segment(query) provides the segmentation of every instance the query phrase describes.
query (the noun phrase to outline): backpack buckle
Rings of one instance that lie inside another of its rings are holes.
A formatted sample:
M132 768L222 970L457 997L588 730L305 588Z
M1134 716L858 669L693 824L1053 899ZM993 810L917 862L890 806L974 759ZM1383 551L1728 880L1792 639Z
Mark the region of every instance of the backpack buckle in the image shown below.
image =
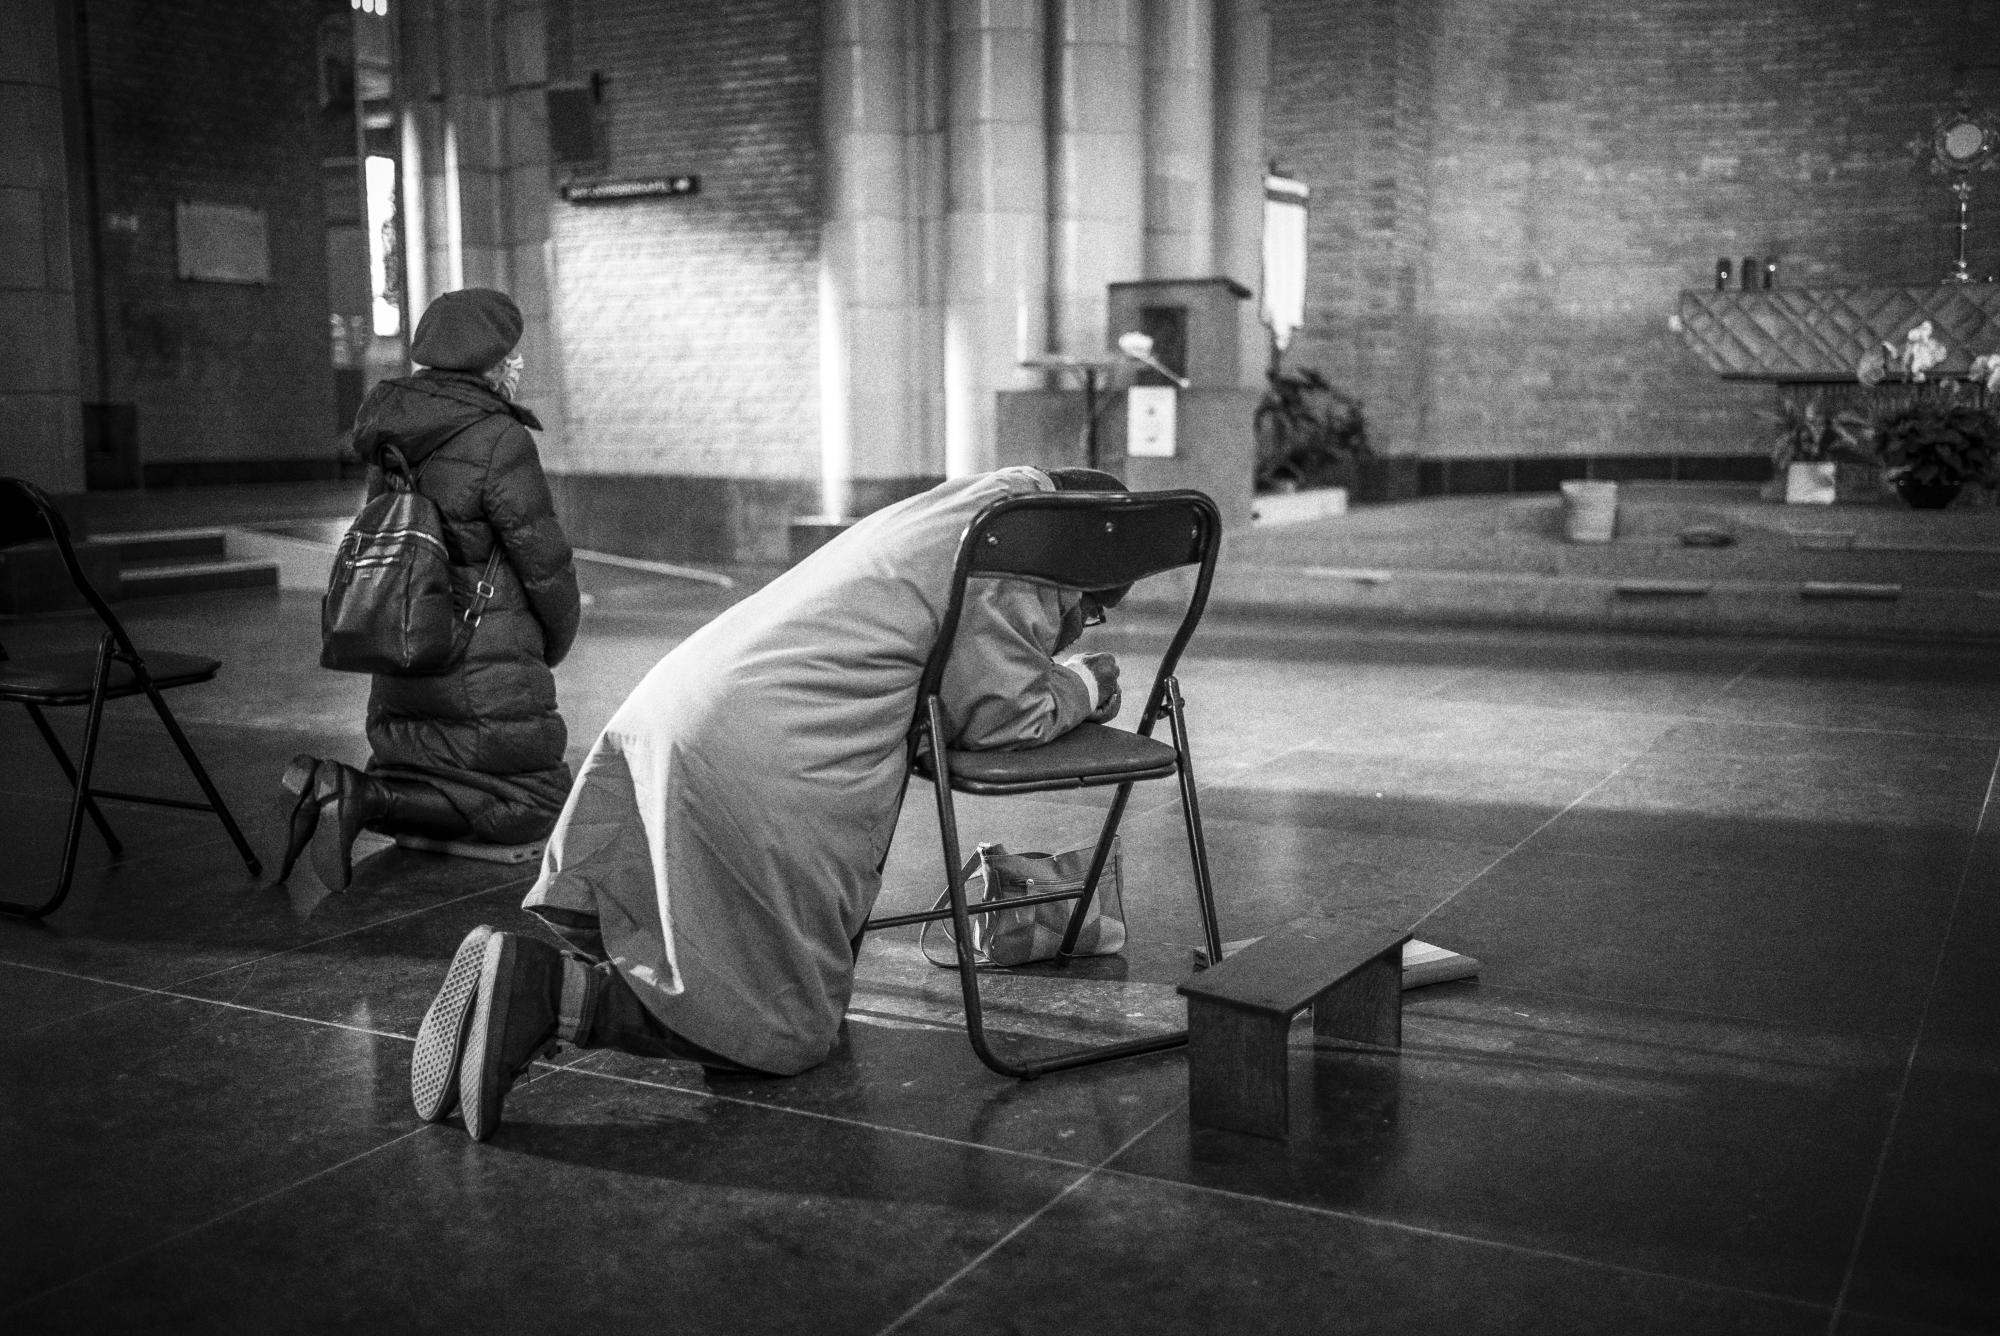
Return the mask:
M478 598L485 600L489 600L497 595L497 586L482 579L476 582L474 589Z

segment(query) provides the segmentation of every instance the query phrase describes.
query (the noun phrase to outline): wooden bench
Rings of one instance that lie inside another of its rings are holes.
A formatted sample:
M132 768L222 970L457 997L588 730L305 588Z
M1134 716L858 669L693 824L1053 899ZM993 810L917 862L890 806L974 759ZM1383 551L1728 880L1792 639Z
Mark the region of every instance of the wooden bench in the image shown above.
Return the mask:
M1293 1018L1310 1005L1315 1037L1399 1049L1401 1041L1402 946L1413 933L1409 909L1397 906L1344 911L1337 918L1319 915L1298 917L1177 986L1187 1000L1190 1117L1195 1127L1226 1129L1282 1139L1288 1134L1288 1032Z

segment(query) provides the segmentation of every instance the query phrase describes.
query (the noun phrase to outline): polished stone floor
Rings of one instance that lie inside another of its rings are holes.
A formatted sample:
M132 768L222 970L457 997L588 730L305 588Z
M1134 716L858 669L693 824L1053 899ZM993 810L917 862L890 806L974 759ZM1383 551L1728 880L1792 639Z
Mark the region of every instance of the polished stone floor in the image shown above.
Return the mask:
M1316 1050L1295 1030L1289 1143L1190 1130L1177 1052L1019 1084L988 1074L951 1024L958 998L905 931L870 940L841 1050L799 1079L709 1083L697 1067L564 1050L518 1088L490 1145L414 1120L406 1093L411 1037L454 943L479 921L515 928L529 871L390 849L368 859L350 892L328 897L303 868L288 888L248 876L210 816L115 807L129 853L115 863L89 833L77 892L45 925L0 921L0 1332L894 1332L1899 1333L2000 1330L2000 825L1991 808L2000 736L2000 671L1991 648L1403 630L1216 620L1199 634L1184 671L1225 938L1253 936L1302 911L1394 899L1428 938L1483 959L1482 978L1408 993L1403 1053ZM275 857L274 779L300 749L358 760L365 680L317 671L314 600L270 592L130 607L141 643L205 648L227 661L216 683L175 693L179 712L261 851ZM1171 784L1136 799L1124 836L1132 943L1123 958L993 980L990 1012L1018 1046L1170 1025L1196 927ZM578 755L633 681L725 595L595 566L583 640L558 675ZM12 708L0 718L0 881L16 899L52 877L65 807L57 770ZM1096 795L969 806L967 833L1022 848L1082 843L1103 801ZM122 787L187 789L155 724L131 701L115 707L104 754ZM917 788L890 861L884 908L918 907L938 885L935 817ZM78 620L0 624L10 650L88 642ZM1100 632L1138 671L1155 625Z

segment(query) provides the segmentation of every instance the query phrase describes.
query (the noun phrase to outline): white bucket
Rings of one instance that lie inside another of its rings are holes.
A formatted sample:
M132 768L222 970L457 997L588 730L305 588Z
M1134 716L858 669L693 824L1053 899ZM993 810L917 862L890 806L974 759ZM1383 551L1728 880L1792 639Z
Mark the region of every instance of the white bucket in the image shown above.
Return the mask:
M1837 475L1838 465L1833 462L1793 462L1788 464L1785 480L1785 502L1795 504L1834 504L1838 498Z
M1615 536L1617 507L1617 483L1610 481L1567 480L1560 483L1564 499L1566 533L1569 541L1583 543L1609 543Z

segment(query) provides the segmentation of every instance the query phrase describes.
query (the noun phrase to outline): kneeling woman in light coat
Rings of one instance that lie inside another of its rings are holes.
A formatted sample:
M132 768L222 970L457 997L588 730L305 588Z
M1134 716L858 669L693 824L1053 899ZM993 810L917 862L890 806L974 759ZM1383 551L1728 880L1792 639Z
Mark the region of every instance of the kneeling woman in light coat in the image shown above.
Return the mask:
M1066 484L1080 491L1121 487L1107 474L1018 467L952 481L871 515L684 642L653 668L615 715L583 764L526 905L600 960L594 965L532 938L478 929L462 944L419 1036L412 1089L420 1115L439 1120L460 1100L470 1133L490 1136L513 1076L554 1039L767 1074L797 1074L830 1053L852 989L856 940L880 890L880 868L894 831L920 677L946 610L956 549L967 523L990 502ZM1055 662L1095 606L1090 596L1025 581L980 579L970 587L941 696L954 748L1035 747L1118 709L1116 660L1104 653Z

